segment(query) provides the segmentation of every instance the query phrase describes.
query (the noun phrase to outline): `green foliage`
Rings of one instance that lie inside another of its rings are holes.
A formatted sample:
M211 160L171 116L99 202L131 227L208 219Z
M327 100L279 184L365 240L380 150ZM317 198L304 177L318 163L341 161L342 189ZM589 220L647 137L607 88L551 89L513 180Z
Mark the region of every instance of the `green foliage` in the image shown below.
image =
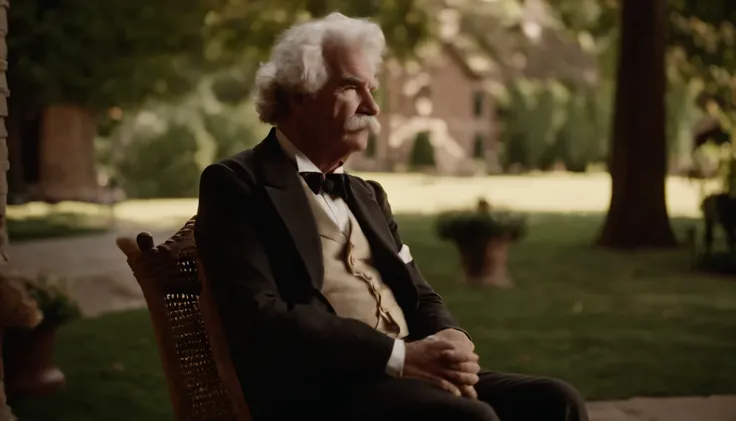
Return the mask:
M249 147L253 146L264 137L260 131L254 129L253 125L245 124L243 116L239 112L231 110L224 110L219 113L208 114L202 115L204 127L208 134L214 144L215 151L212 161L218 161L233 155Z
M419 132L416 136L412 149L410 160L411 168L418 169L429 167L433 167L436 165L434 153L434 148L431 143L430 138L430 132Z
M77 304L69 296L63 288L64 281L59 279L44 277L40 277L34 281L26 280L24 283L30 295L36 302L43 315L43 319L40 325L59 326L69 322L80 317L81 313Z
M702 90L705 101L700 102L701 107L712 101L713 108L708 111L716 114L732 123L736 121L736 49L736 3L731 0L669 0L666 4L669 23L666 38L669 46L668 65L688 80L695 79L703 82ZM618 26L621 0L547 0L562 23L572 32L592 34L596 39L615 39Z
M483 159L485 152L485 147L484 136L481 134L476 134L474 139L473 146L473 157L477 159Z
M253 61L247 61L240 66L219 72L213 76L211 88L216 99L224 104L232 106L236 106L247 100L252 90L255 73L257 69L257 63L254 59Z
M177 102L165 104L150 104L136 113L129 113L108 138L97 138L97 164L102 176L113 180L131 197L145 198L166 197L196 197L199 175L204 167L253 146L265 137L270 127L259 122L252 103L245 102L237 106L229 106L217 101L209 90L211 79L206 78L194 93Z
M550 143L550 137L555 132L550 123L554 120L552 114L558 110L554 103L554 98L549 93L547 87L531 81L520 79L509 88L507 99L503 106L503 129L502 136L507 152L505 156L505 165L519 164L526 169L537 168L544 153Z
M175 124L168 127L165 131L136 139L132 142L124 146L120 152L120 159L115 163L116 177L120 185L130 198L162 198L197 197L200 169L195 159L198 148L197 139L189 127L184 125Z
M321 0L256 0L245 2L234 0L134 0L103 2L94 0L58 1L24 0L13 4L8 17L14 36L8 37L9 77L14 94L38 103L74 103L100 111L115 106L126 108L137 107L149 98L169 99L190 92L204 74L220 73L219 87L235 85L231 82L248 81L236 90L218 89L218 93L243 98L252 79L249 74L268 53L277 35L293 23L311 16L319 16L338 9L348 15L371 16L382 25L393 54L400 58L411 55L415 46L429 36L430 18L422 0L400 0L388 2L352 2ZM226 68L247 69L243 72L223 73Z
M603 87L594 92L584 87L578 88L574 87L570 88L555 82L544 82L519 79L507 89L507 95L500 105L501 136L504 146L503 162L506 167L513 164L519 164L526 169L545 169L560 160L567 168L576 171L584 171L590 163L603 161L607 150L606 140L611 116L609 103L611 99L610 92Z
M566 27L575 31L586 32L591 34L596 37L604 37L617 30L619 23L619 16L620 0L546 0L552 7L557 16Z
M666 99L667 113L666 125L668 145L668 153L671 165L669 170L681 173L692 165L693 130L704 116L704 111L697 106L696 100L698 85L692 81L686 81L679 77L673 77L670 81Z
M435 228L440 239L450 241L459 244L482 244L494 238L504 237L513 240L519 240L526 232L526 220L522 217L506 212L492 211L486 201L481 199L476 210L454 211L443 212L437 218Z
M151 95L167 97L189 91L197 74L187 71L186 61L201 54L203 46L201 30L206 15L214 1L196 0L185 2L174 0L132 0L112 2L101 2L94 0L62 1L25 0L14 4L9 10L9 26L13 28L14 35L8 38L9 76L14 92L31 97L41 103L69 102L100 109L117 105L137 105L141 99Z
M577 172L583 172L591 162L599 162L603 160L602 150L604 146L605 133L598 125L598 114L600 110L597 105L595 95L591 92L585 90L572 92L567 102L565 122L557 134L557 142L558 156L569 170Z

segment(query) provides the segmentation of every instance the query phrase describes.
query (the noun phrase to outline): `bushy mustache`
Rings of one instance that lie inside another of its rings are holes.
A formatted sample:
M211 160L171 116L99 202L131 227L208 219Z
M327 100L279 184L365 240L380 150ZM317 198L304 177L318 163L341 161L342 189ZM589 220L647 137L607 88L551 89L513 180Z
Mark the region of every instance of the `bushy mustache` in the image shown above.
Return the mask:
M349 119L345 125L345 129L348 131L355 131L367 129L374 134L378 134L381 129L381 125L377 118L374 116L363 114L356 114Z

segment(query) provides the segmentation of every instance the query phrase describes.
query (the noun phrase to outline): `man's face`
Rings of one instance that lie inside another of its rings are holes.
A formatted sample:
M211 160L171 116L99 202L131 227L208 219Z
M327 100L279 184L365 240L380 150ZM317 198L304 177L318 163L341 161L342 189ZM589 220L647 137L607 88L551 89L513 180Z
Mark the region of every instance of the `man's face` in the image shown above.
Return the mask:
M376 118L380 110L371 93L378 87L373 66L361 49L339 44L325 45L324 54L330 76L325 86L312 97L305 99L299 111L301 121L312 141L318 142L321 149L333 151L337 155L345 156L366 149L368 137L371 131L377 131L380 127Z

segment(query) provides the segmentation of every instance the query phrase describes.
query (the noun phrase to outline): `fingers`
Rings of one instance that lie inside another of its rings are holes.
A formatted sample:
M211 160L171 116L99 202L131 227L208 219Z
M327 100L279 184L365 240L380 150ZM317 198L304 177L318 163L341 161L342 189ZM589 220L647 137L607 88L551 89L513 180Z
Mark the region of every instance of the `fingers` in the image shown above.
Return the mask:
M461 386L471 386L476 384L479 380L479 376L475 373L464 372L458 371L448 370L443 373L442 377L456 385Z
M423 340L428 342L428 347L433 350L438 351L447 350L451 350L456 348L456 346L453 342L434 336L429 336Z
M449 345L455 346L454 345L454 343L442 337L434 335L430 335L423 339L425 341L431 344L431 346L438 346L445 347Z
M474 386L471 385L461 386L460 389L462 395L471 399L477 399L478 397L477 392L474 387Z
M439 376L432 376L434 375L426 377L430 382L434 383L447 391L452 394L458 397L463 396L463 393L460 388L448 380Z
M477 362L479 359L478 355L471 351L456 349L448 349L441 352L441 358L445 363L452 364L471 362Z
M451 370L469 373L476 373L476 374L480 371L480 367L477 361L469 361L468 362L456 363L451 365L450 368Z

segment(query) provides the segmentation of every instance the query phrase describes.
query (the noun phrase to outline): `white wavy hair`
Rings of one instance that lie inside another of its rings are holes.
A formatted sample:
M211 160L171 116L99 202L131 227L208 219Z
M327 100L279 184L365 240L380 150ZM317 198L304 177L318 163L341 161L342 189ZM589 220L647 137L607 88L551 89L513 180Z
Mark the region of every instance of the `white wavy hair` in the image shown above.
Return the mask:
M259 67L255 77L255 107L261 121L268 124L275 125L289 114L288 94L296 93L307 94L314 94L328 81L329 73L323 55L323 47L328 42L335 42L361 48L376 69L381 65L385 46L385 38L380 26L366 19L351 18L336 12L325 17L292 26L281 35L272 51L270 60Z

